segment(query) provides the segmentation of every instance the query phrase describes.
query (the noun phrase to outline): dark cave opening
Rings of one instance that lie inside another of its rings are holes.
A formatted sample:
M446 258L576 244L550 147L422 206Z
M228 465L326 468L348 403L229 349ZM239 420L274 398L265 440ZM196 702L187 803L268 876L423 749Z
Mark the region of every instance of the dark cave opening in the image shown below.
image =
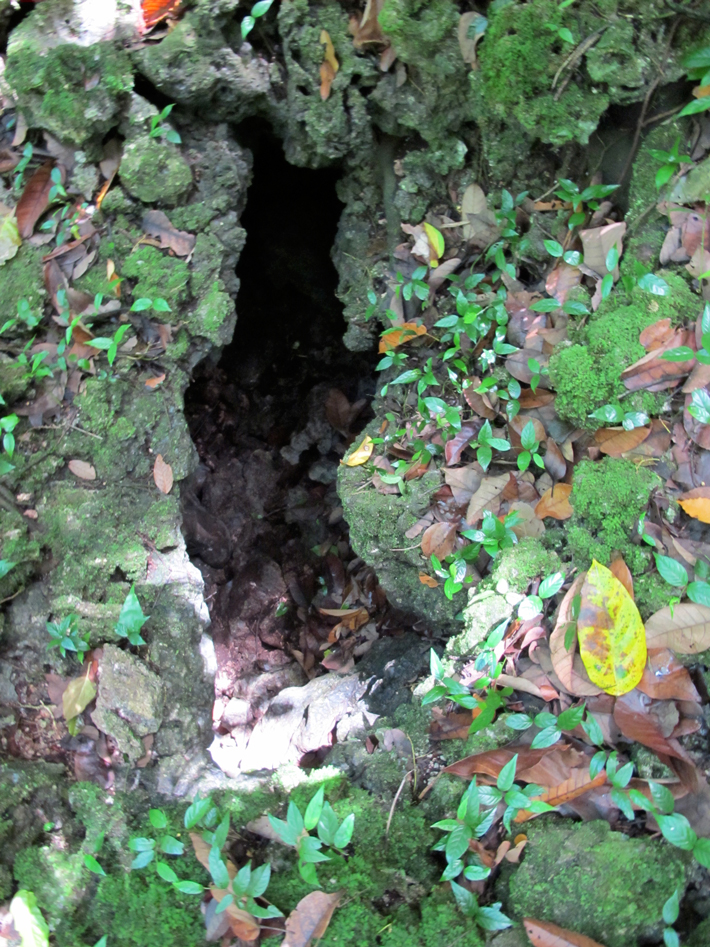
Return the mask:
M257 719L264 701L282 688L328 671L350 666L377 637L399 633L407 622L390 607L373 571L353 552L336 487L337 468L344 452L372 415L369 405L375 390L375 353L353 354L342 343L345 326L331 254L343 205L336 198L337 169L309 170L288 165L280 144L264 125L255 121L237 129L238 138L254 155L254 173L241 223L248 235L238 266L237 324L234 337L216 364L208 360L197 367L186 395L186 415L200 459L198 470L182 492L183 525L188 551L204 578L218 665L214 725L217 734L231 732L231 722L221 714L231 699L250 705L245 726ZM337 620L320 609L366 608L371 620L344 643L330 635Z

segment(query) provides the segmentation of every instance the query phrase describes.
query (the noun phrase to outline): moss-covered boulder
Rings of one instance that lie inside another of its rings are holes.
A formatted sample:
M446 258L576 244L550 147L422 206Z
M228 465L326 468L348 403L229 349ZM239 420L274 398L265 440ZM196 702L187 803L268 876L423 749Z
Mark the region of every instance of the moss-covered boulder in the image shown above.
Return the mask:
M158 203L170 207L177 205L185 198L193 183L191 168L176 146L158 137L152 137L148 134L136 138L125 144L120 170L122 184L131 195L148 204Z
M530 825L524 859L510 877L503 905L518 919L528 916L551 922L589 937L609 947L628 947L632 944L655 941L662 931L661 907L677 888L683 894L689 860L688 854L670 846L663 841L646 838L631 838L619 832L612 832L606 820L574 825L557 817L546 817Z

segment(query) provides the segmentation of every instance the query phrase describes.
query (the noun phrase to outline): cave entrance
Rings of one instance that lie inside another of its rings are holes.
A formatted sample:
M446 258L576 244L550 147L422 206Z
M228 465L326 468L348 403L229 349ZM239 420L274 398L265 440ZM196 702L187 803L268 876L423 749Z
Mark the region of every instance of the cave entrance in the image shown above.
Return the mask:
M198 367L186 396L186 414L201 466L183 491L184 529L189 552L204 577L218 667L214 719L218 737L230 760L218 762L226 771L237 772L240 747L271 696L326 670L342 670L367 651L369 642L402 626L371 571L352 551L335 484L339 460L371 415L369 405L375 389L375 353L354 354L342 342L345 324L337 294L337 274L330 257L342 208L336 194L338 171L297 169L286 162L280 144L264 126L254 123L237 136L254 155L254 175L242 221L248 237L238 265L237 323L234 338L217 363L208 361ZM332 632L338 620L320 609L364 608L362 627Z

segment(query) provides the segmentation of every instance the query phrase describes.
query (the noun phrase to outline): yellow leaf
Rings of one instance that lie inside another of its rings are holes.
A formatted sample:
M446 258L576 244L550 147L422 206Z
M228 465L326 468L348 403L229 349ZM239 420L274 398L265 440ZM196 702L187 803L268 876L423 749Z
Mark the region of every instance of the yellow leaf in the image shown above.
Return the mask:
M361 465L367 462L372 454L374 448L374 444L370 436L366 435L360 446L353 451L347 459L340 462L343 464L352 467Z
M424 223L424 227L431 249L431 258L430 262L431 266L437 266L439 258L443 255L445 248L445 244L443 236L435 227L428 223Z
M379 353L383 353L395 348L427 332L426 326L417 324L412 322L408 322L389 330L382 334L379 344Z
M15 256L22 241L20 237L17 221L15 215L2 205L0 205L0 215L1 219L0 228L0 266Z
M710 523L710 499L706 497L696 497L698 498L679 499L679 504L688 515L705 523Z
M618 697L630 691L641 681L647 657L645 630L637 608L624 586L609 570L594 560L582 587L578 631L581 657L591 681L606 692Z
M62 701L64 717L68 721L78 716L93 699L96 695L97 691L96 685L88 678L88 670L87 674L70 681L63 693Z
M331 38L329 34L326 30L322 30L320 36L320 43L325 45L326 49L325 48L324 60L329 63L334 73L337 73L339 69L339 65Z

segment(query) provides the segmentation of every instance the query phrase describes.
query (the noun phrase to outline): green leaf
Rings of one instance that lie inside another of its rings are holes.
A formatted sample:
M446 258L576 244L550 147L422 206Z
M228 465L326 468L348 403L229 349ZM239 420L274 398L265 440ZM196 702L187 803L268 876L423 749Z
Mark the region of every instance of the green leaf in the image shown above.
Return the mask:
M601 293L602 299L606 299L610 294L613 287L613 277L612 273L607 273L603 278L601 282Z
M185 812L184 819L184 825L186 829L191 829L201 821L205 817L212 807L212 803L210 797L206 797L201 799L195 799Z
M553 298L551 299L542 299L537 301L528 307L531 311L547 313L555 311L562 307L558 300Z
M569 300L562 305L563 312L573 315L583 315L589 313L589 308L583 303L579 301Z
M710 839L706 838L699 838L694 845L692 850L695 858L703 867L710 868Z
M160 809L149 809L149 821L154 828L163 829L167 827L167 817Z
M607 755L605 751L601 750L595 754L590 761L590 766L589 771L591 779L595 779L604 768L607 760Z
M689 347L685 346L681 346L668 350L659 356L661 359L671 361L688 361L695 358L695 351Z
M21 939L22 947L48 947L49 941L49 928L42 915L37 903L36 896L29 890L19 890L12 899L10 906L10 912L14 926Z
M143 311L149 309L153 306L153 301L148 298L140 298L135 300L131 307L131 311L137 311L135 312Z
M670 294L670 288L666 281L660 277L652 273L648 273L639 279L638 284L640 288L657 296L666 296Z
M514 781L518 758L518 754L515 754L508 763L503 766L497 778L496 784L498 789L503 792L507 792L512 786Z
M174 888L183 894L202 895L204 889L203 886L193 881L186 880L184 881L180 881L174 882Z
M136 852L154 851L155 845L155 840L144 837L134 837L129 840L129 850Z
M478 881L487 879L491 875L491 870L480 863L475 865L470 865L465 868L463 872L465 878L470 881Z
M462 857L469 847L469 842L472 836L471 829L467 826L457 822L456 826L449 834L446 843L445 853L448 861L454 861Z
M672 926L678 918L679 914L679 892L677 888L672 895L667 900L663 906L662 913L663 920L667 925Z
M706 110L710 109L710 97L706 96L690 102L678 115L678 117L683 117L689 115L696 114Z
M170 312L172 311L166 300L162 298L157 298L152 302L152 307L154 311L161 312Z
M253 898L260 897L267 890L270 880L271 866L268 862L252 871L249 883L247 889L247 894Z
M229 885L230 880L226 865L221 857L220 849L213 845L210 850L208 858L208 864L211 877L216 887L222 889L226 889Z
M563 255L564 251L562 245L558 242L554 240L544 240L543 243L549 254L554 257L559 257Z
M178 881L178 877L174 870L166 863L158 861L156 864L156 869L159 876L164 880L171 884L173 884Z
M536 735L531 744L531 749L545 748L554 744L561 738L561 731L556 727L548 727L542 730Z
M697 841L697 837L690 824L686 818L677 812L669 815L658 814L656 818L663 835L671 844L684 850L693 850Z
M317 831L318 836L325 845L332 846L334 842L335 835L339 828L338 819L329 803L326 802L323 808Z
M160 848L163 853L178 856L184 854L184 844L176 838L169 836L163 836L160 840Z
M9 560L2 559L0 562L0 579L6 576L17 564Z
M615 786L610 793L610 799L612 803L619 808L626 818L630 821L634 821L634 811L627 794L622 789Z
M584 715L585 707L585 703L580 706L570 708L560 713L557 719L557 725L559 729L566 730L573 730L581 724Z
M306 809L304 820L305 830L310 831L316 827L319 821L324 802L324 787L321 787L310 801Z
M123 604L115 630L119 636L126 637L138 633L149 617L144 614L134 590L136 586L132 585L130 590Z
M682 564L671 558L658 553L654 553L655 558L658 571L664 580L673 586L679 587L683 587L688 584L688 575L686 569Z
M443 664L433 648L430 651L430 672L432 677L436 680L442 680L445 675Z
M543 599L547 599L558 593L564 583L565 579L565 574L558 572L548 576L542 581L538 590L539 597Z
M139 853L131 862L131 868L135 870L142 869L152 862L154 858L154 851L151 849Z
M527 450L533 450L538 443L535 434L535 427L532 420L530 420L525 425L521 433L521 443L523 448Z
M478 904L475 895L466 888L457 884L453 881L450 882L451 889L457 904L461 911L467 916L472 916L478 912Z
M606 256L605 264L607 271L611 272L615 269L619 261L619 252L617 246L613 245L609 250Z
M680 947L680 942L679 937L676 931L669 927L664 929L663 938L665 947Z
M426 705L435 702L443 697L447 695L448 691L447 687L443 685L436 685L427 692L421 700L422 705Z
M533 725L533 720L529 715L522 713L516 713L505 717L505 724L515 730L524 730Z
M649 787L652 799L657 809L663 814L669 814L673 812L674 808L674 797L670 790L665 786L657 782L649 781Z
M84 866L91 872L98 875L104 876L107 874L93 855L88 854L84 854L83 858Z
M272 4L274 0L259 0L252 8L251 15L256 18L264 15L268 11Z
M588 711L586 719L582 723L583 729L594 745L599 746L603 745L604 741L603 733L599 724L594 715L589 712Z
M289 846L295 846L299 836L300 832L282 820L276 818L269 813L268 819L272 827L283 843Z
M563 256L563 261L572 266L577 266L582 260L582 256L580 252L576 251L566 251Z
M355 815L352 813L346 817L336 833L333 844L335 848L341 850L347 847L351 840L354 831Z
M502 903L498 901L492 905L484 907L479 907L475 914L476 923L485 930L492 931L502 930L512 926L512 921L501 911Z

